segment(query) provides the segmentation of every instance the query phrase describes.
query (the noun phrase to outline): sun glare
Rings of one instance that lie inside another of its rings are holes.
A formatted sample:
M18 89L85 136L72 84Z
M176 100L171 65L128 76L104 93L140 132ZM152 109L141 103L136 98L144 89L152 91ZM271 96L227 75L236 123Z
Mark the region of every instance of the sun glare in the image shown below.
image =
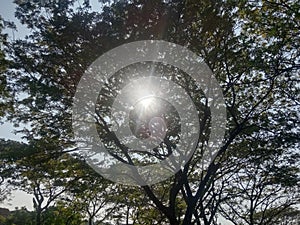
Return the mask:
M145 110L146 110L150 108L155 104L155 98L151 96L147 97L146 97L140 101L140 103L144 109Z

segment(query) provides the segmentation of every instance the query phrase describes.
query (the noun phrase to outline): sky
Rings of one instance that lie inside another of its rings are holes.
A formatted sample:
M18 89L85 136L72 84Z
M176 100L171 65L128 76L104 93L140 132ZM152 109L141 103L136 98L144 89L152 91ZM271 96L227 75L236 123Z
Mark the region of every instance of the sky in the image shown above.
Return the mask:
M6 20L13 21L17 26L17 32L13 32L12 30L6 30L10 38L23 38L29 31L17 21L14 16L15 5L13 4L13 0L1 0L0 5L0 15ZM18 190L13 192L9 201L5 201L4 203L0 204L0 207L4 207L13 210L17 207L20 208L24 206L29 210L33 210L32 197L24 192ZM9 123L2 120L0 123L0 138L8 139L12 140L21 141L21 135L14 134L14 127ZM97 0L91 0L90 3L94 10L100 10L99 4L97 4ZM230 225L230 223L220 218L221 225Z

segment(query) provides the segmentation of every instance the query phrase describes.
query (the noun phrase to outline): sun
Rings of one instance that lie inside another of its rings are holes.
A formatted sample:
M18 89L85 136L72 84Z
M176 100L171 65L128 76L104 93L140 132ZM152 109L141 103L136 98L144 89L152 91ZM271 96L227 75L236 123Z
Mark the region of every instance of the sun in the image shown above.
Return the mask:
M155 104L155 98L152 96L148 96L143 98L139 101L139 102L145 111L146 111L152 108Z
M156 113L158 110L159 112L159 103L154 95L148 95L141 98L136 102L134 106L134 110L138 119L144 119L150 117Z

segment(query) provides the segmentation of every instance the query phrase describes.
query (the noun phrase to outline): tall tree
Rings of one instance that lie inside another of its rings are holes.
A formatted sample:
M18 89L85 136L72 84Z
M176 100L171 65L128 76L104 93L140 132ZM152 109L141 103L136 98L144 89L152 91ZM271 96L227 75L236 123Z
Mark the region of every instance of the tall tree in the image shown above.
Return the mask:
M6 73L14 90L26 93L25 97L17 100L15 113L11 118L15 123L30 122L32 128L24 131L28 140L38 140L42 147L51 143L51 148L40 148L45 155L58 154L75 150L71 127L71 106L77 83L88 66L99 56L114 47L131 41L149 39L162 39L186 46L202 57L213 72L222 87L228 113L228 125L225 139L214 160L205 170L201 169L202 148L209 135L209 130L211 121L210 114L204 114L205 105L200 100L204 96L193 80L180 71L167 72L173 69L160 65L154 65L157 71L165 71L164 75L185 89L196 104L199 114L199 123L205 125L204 135L200 135L198 146L192 159L176 175L162 183L151 186L140 187L160 215L161 224L214 224L222 200L222 180L224 176L244 175L245 168L230 163L242 163L245 157L254 154L257 160L265 155L291 158L299 140L298 116L299 104L296 97L299 93L297 72L299 68L299 33L297 2L292 0L289 4L270 1L247 2L243 1L159 1L136 0L127 2L117 1L102 5L102 12L91 12L87 4L77 9L73 5L74 1L49 2L43 8L36 2L19 3L15 15L33 31L23 40L18 40L9 44L11 50L10 57L15 61L10 70ZM108 112L116 94L126 83L126 70L116 75L109 85L101 92L99 114L104 115ZM128 149L120 144L104 119L99 121L98 132L107 146L120 153L119 157ZM153 154L157 159L173 148L172 141L178 133L176 126L163 145L156 150L163 154ZM288 173L297 181L298 170L292 165L297 162L285 161ZM247 161L251 177L255 176L257 163ZM266 179L265 173L258 173L257 180ZM284 22L287 16L292 18L285 28ZM273 185L282 183L278 179ZM267 170L261 162L262 170ZM274 172L273 179L278 175ZM235 183L228 183L234 187ZM151 218L154 222L158 218ZM277 168L272 165L270 169ZM146 62L143 66L147 68ZM139 210L147 215L145 211Z

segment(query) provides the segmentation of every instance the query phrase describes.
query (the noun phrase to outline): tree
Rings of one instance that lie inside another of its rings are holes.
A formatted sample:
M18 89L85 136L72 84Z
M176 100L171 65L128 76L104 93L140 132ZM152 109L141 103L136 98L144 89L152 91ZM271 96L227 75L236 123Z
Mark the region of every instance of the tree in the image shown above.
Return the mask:
M10 44L11 52L10 56L15 62L8 74L14 85L14 91L22 91L27 93L26 98L17 100L15 113L11 118L15 123L24 122L32 122L32 129L24 130L28 140L39 139L43 145L51 143L52 147L41 151L44 155L73 151L75 148L71 128L71 106L77 83L85 70L97 57L114 47L134 40L153 39L161 39L187 46L203 58L220 83L225 99L228 115L228 124L225 139L214 160L204 171L201 167L202 151L210 133L211 116L206 105L198 100L203 98L203 94L192 79L181 71L169 72L173 69L164 65L151 64L158 72L165 71L165 76L183 87L194 101L199 112L199 123L205 125L194 156L176 175L162 183L151 186L147 185L141 188L151 203L154 217L160 213L159 222L167 224L215 224L220 205L224 202L222 180L225 175L229 180L237 174L242 181L249 182L244 177L247 171L256 180L274 179L272 188L294 178L297 182L299 171L294 165L297 161L285 161L286 167L278 167L272 165L267 169L274 169L274 173L266 174L265 162L256 161L266 156L272 156L292 158L294 149L297 149L299 138L298 119L299 103L294 96L299 95L297 72L299 68L299 26L297 20L297 3L286 4L273 1L247 2L221 1L148 1L139 0L130 2L119 1L104 5L101 13L91 12L87 4L76 10L72 5L73 1L54 3L48 3L41 11L39 5L33 2L19 3L16 14L21 21L34 31L26 40L18 40ZM101 116L108 112L116 94L126 83L126 68L117 74L100 94L99 101L99 135L112 150L117 152L120 159L128 149L120 144L109 128L107 121L101 120ZM160 154L153 154L157 159L173 149L172 137L178 135L178 127L174 126L173 132L157 150ZM284 169L290 176L286 176L284 182L275 179L280 177L276 170ZM239 196L238 184L229 182L231 189ZM245 157L255 155L253 162L245 161ZM246 163L250 169L230 163ZM292 19L285 28L284 22L289 15ZM259 177L255 177L255 168L259 168ZM145 215L150 211L138 210ZM149 64L145 63L141 65L149 69ZM171 115L176 122L176 112ZM255 215L249 209L246 214ZM157 218L150 218L154 224ZM229 211L223 207L224 214ZM267 195L269 190L262 192ZM130 69L136 69L134 64ZM288 115L286 119L282 115ZM140 215L140 219L146 216Z
M20 188L21 188L28 193L34 195L33 202L36 214L36 224L45 224L47 219L45 213L49 207L54 206L58 200L62 198L68 189L76 184L75 181L81 177L76 176L76 168L77 162L68 155L64 155L58 158L43 158L44 154L42 152L41 154L35 153L34 156L28 156L31 158L26 158L19 162L18 163L22 170L19 169L20 175L20 182L17 182ZM38 159L38 162L33 161Z
M161 32L164 28L168 31L168 27L164 24L161 24L159 18L155 18L155 15L154 17L155 19L153 23L148 26L149 28L145 34L141 34L139 38L138 32L140 32L134 28L136 24L134 23L138 22L138 21L131 23L133 24L128 24L127 28L129 29L128 32L135 32L136 34L137 35L132 34L130 39L126 40L127 39L126 34L125 36L123 32L119 33L113 30L108 29L109 35L104 36L101 40L96 41L96 44L99 43L100 50L103 52L105 49L104 50L102 46L106 46L102 43L103 40L104 42L107 37L113 36L117 35L116 37L116 41L119 45L120 42L117 40L120 39L126 41L128 41L147 37L152 38L156 36L161 38ZM131 19L135 19L135 21L137 17L146 13L150 16L151 16L151 7L161 8L164 9L166 6L167 8L166 10L160 10L157 12L160 18L161 17L165 15L163 14L169 10L170 10L170 17L176 17L177 19L178 14L176 11L172 10L174 5L176 9L182 7L182 5L175 2L174 4L168 7L162 3L158 1L157 1L153 3L146 3L142 2L142 4L146 4L147 5L143 10L139 10L139 6L131 5L128 6L128 10L129 10L131 6L133 6L132 11L132 12L137 11L137 15L136 18L128 18L128 21L131 21ZM105 8L106 11L104 12L103 17L105 19L103 23L99 27L95 27L95 32L100 28L108 26L106 25L111 23L110 20L114 23L117 23L122 21L122 16L126 16L123 12L123 7L127 7L126 4L122 3L116 3L116 5L114 6L117 10L115 14L111 15L109 13L109 8ZM75 31L73 30L70 33L69 28L70 27L74 29L74 27L79 27L83 25L79 23L78 22L77 18L82 18L82 13L79 13L74 15L74 17L70 21L69 26L68 28L64 30L64 35L66 35L70 37L71 39L68 41L72 41L73 36L67 34L71 34ZM34 87L32 91L36 92L35 88L39 86L43 87L40 91L44 92L45 88L42 79L46 78L47 80L48 78L52 79L49 75L47 79L45 76L41 79L37 80L31 77L29 79L31 84L33 81L32 85L27 86L31 91L31 87ZM63 21L62 16L57 11L57 10L61 10L63 12L68 11L67 9L62 7L58 9L57 6L54 6L54 12L53 10L54 15L53 19L58 21L53 21L53 24L58 23L60 26L61 24L57 22L59 22ZM170 207L170 209L171 213L167 212L169 210L165 210L165 207L158 206L159 210L163 210L165 215L167 213L169 217L174 217L169 219L176 221L175 217L174 219L175 213L175 204L172 203L172 207ZM49 101L45 101L45 98L47 94L45 95L43 94L39 97L42 97L42 99L28 98L27 101L31 102L35 105L37 105L36 104L32 102L37 102L44 104L45 103L49 104ZM41 131L43 136L47 130L47 128L45 131L45 127L40 127L36 126L31 132L32 135L35 131L39 134ZM36 120L43 120L43 118L51 118L52 121L50 121L53 125L53 119L57 116L51 117L50 117L43 115L39 113L40 114L35 114ZM70 84L73 80L74 82L74 77L68 77L71 82L67 81L61 84L62 85L66 85L70 86L67 88L61 87L67 90L71 90L70 87L72 87ZM20 116L22 117L16 117L14 114L14 118L28 118L29 114L32 116L31 110L29 111L27 116L23 109ZM25 57L25 53L26 52L22 53L22 49L21 51L17 53L16 57L17 57L15 61L20 62L17 58L23 58L24 55ZM18 13L19 17L25 21L28 14L26 14L24 10L22 13ZM85 52L89 53L89 56L93 54L94 51L87 51L90 50L90 44L87 44L87 48L84 48ZM80 55L80 58L77 58L81 63L76 64L82 66L90 64L88 63L90 62L82 62L82 58ZM55 135L58 135L53 133L53 127L48 131L51 133L46 135L53 137L51 138L56 138ZM108 44L107 46L113 46L115 45L114 41L110 39L108 40ZM57 86L52 86L53 90L56 88L55 94L60 93L57 89L60 85L55 85ZM147 21L139 21L142 23L138 25L140 26L147 26ZM78 32L84 33L83 37L86 37L86 31L83 29L78 29L79 30ZM34 64L34 68L29 68L28 72L32 70L32 71L36 71L36 70L38 66ZM28 26L33 26L38 25L36 26L41 27L42 24L40 20L39 21L40 24L31 24ZM48 72L50 76L53 72L52 70L53 66L47 68L50 70ZM38 16L38 14L32 14L31 13L30 18L34 18ZM54 41L55 44L56 39L49 35L48 38L51 38L50 41ZM51 57L58 53L56 50L51 53ZM88 37L90 42L93 43L93 36L89 37ZM54 108L58 107L56 106L61 106L61 104L53 104ZM40 36L42 39L41 35L37 33L33 35L36 37ZM83 69L79 68L76 68L78 71L75 72L83 71ZM151 194L151 190L147 188L148 194ZM41 73L45 74L45 69L42 69ZM56 28L59 29L61 27L56 24ZM170 32L175 32L171 29L170 27ZM53 97L59 99L57 100L61 100L62 99L52 96ZM95 18L90 18L90 22L91 21ZM64 101L70 101L65 98ZM31 50L32 56L34 55L34 54ZM72 74L71 70L68 74ZM61 120L66 122L69 120ZM74 70L74 68L69 68L72 70ZM78 77L76 78L75 76L75 80L77 79L78 81ZM36 85L36 82L40 84ZM66 105L70 103L66 102ZM31 23L29 20L27 22ZM173 26L177 24L172 24ZM176 202L172 200L172 202L174 202L175 203ZM66 68L63 70L67 69L66 72L68 69ZM208 4L210 3L206 3L204 4ZM129 14L127 15L131 15L133 14ZM55 34L54 32L51 34ZM45 67L41 67L39 68L43 68ZM49 81L45 81L46 83ZM44 55L48 55L48 52L47 54ZM60 133L59 131L56 132ZM69 11L71 11L70 8ZM76 26L73 25L76 24ZM31 48L30 45L29 48ZM176 195L173 196L176 197ZM30 6L33 7L35 6ZM125 27L126 23L124 26ZM17 42L16 45L18 44ZM57 58L59 57L54 57Z
M12 94L8 84L7 78L5 74L9 66L10 62L5 55L5 47L8 42L7 34L3 33L3 28L10 28L14 29L14 25L10 22L6 21L0 16L0 119L5 118L5 116L13 111L12 105L12 98L13 94ZM0 153L0 164L1 162L0 171L0 203L9 196L9 191L7 187L4 188L5 178L9 177L8 174L10 173L9 169L5 166L6 160L1 157L2 150ZM6 148L8 143L1 139L0 142L1 147L1 151L3 147Z
M273 79L272 90L268 104L262 104L263 108L261 114L250 120L253 126L246 134L242 134L242 139L234 149L240 149L238 153L233 153L233 163L241 165L229 181L228 191L232 193L225 201L230 209L225 212L232 222L236 224L273 224L289 206L295 204L299 198L299 167L296 161L300 159L297 151L299 139L297 137L299 130L296 113L299 103L294 96L299 96L299 90L294 83L298 80L297 75L299 68L299 43L299 25L296 21L297 1L291 1L281 2L277 1L262 1L258 3L248 3L241 5L239 15L241 16L243 29L240 38L250 45L246 47L253 50L249 53L254 58L253 65L263 72L261 80ZM286 18L290 18L288 24L283 25ZM240 204L241 202L246 203L246 207ZM244 217L239 219L236 217Z
M72 184L66 186L67 190L66 195L62 199L63 204L69 208L86 218L89 225L95 224L96 221L101 224L104 221L110 221L112 212L117 210L114 203L111 199L113 199L111 191L112 183L105 180L89 167L85 164L84 160L78 160L77 158L76 165L72 168L74 168L74 176L76 179Z
M280 218L278 223L276 224L282 224L287 225L285 224L295 223L295 224L299 223L300 218L299 215L299 210L298 210L294 208L289 208L282 213L282 217Z
M16 208L15 210L11 212L9 216L3 220L3 223L1 220L1 225L33 225L34 223L34 219L33 221L34 215L34 213L33 212L29 212L26 208L22 208L20 209Z
M298 191L299 185L299 178L295 174L294 170L299 170L295 166L294 168L287 166L289 163L284 161L280 156L277 160L275 155L269 154L268 159L263 157L259 159L252 156L252 159L246 159L236 174L231 174L224 179L223 180L222 201L220 205L219 210L224 217L236 224L271 224L275 224L282 219L284 213L292 206L296 205L299 201L299 195Z
M43 143L41 150L40 142L32 142L27 144L11 141L2 141L1 146L1 152L0 157L3 161L3 174L5 174L8 183L13 187L33 195L33 203L35 211L35 225L44 224L44 212L51 206L55 205L55 202L65 193L67 188L77 179L74 172L76 164L76 160L67 155L44 154L44 151L51 151L51 145L49 144Z
M8 197L12 188L14 188L9 186L9 183L16 178L15 167L15 162L22 157L23 157L24 153L24 145L18 142L9 140L8 141L1 139L0 140L0 182L0 191L1 195L0 200L2 201Z
M83 224L83 221L80 215L73 212L70 208L64 207L64 206L60 204L59 206L55 207L49 207L45 213L45 223L43 224L49 225L53 224L60 225L79 225ZM35 212L28 211L24 206L20 209L16 208L15 210L11 211L9 215L1 220L3 218L0 218L0 224L3 225L35 225Z
M12 24L8 22L3 20L1 16L0 17L0 97L1 95L0 101L1 99L0 108L0 116L3 117L5 116L7 112L12 110L11 96L10 93L9 86L7 85L7 81L5 73L8 68L9 62L10 61L6 59L5 54L5 45L7 42L7 34L3 33L3 29L6 28L13 28Z
M46 212L44 214L45 220L44 224L47 225L53 225L51 224L60 225L81 225L83 224L83 220L82 216L78 213L73 211L72 208L69 208L64 205L64 204L61 203L57 205L59 206L53 207L53 206L48 208Z

